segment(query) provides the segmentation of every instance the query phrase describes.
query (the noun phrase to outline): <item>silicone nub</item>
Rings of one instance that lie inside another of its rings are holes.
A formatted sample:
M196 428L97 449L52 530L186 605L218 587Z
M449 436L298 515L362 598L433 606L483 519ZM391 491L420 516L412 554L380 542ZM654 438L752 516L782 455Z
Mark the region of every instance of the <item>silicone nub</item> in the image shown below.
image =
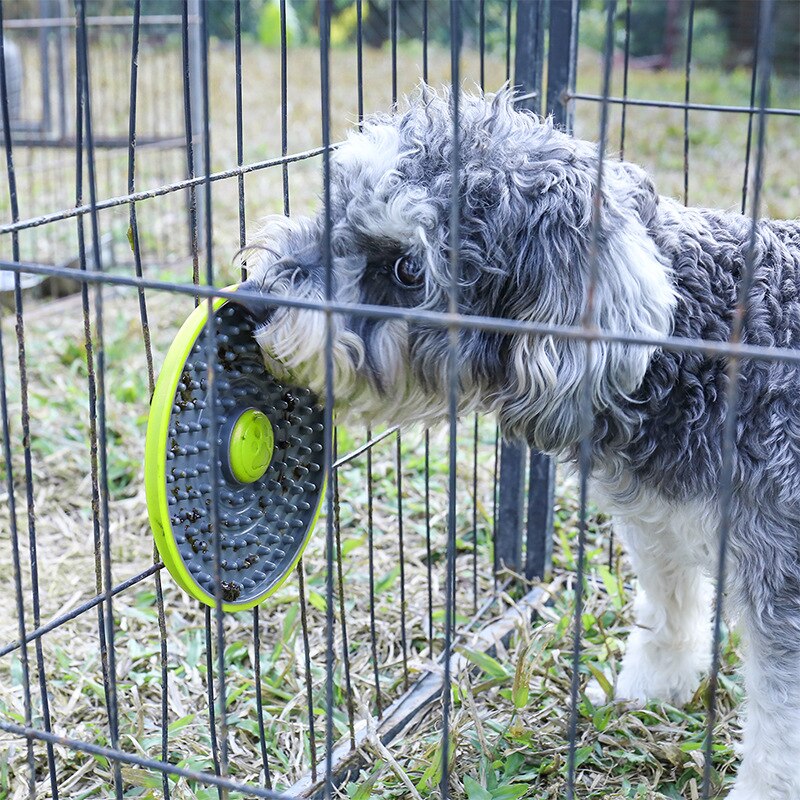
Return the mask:
M230 469L234 477L243 484L251 483L261 478L269 466L273 454L274 438L272 426L267 416L258 410L250 408L242 413L234 425L230 436L228 453Z

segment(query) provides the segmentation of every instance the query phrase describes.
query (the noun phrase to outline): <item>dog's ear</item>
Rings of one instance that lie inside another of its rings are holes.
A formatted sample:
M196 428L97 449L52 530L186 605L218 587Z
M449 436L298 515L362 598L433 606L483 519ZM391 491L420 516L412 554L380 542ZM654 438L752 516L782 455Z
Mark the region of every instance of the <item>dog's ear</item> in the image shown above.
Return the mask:
M516 290L513 301L502 310L503 315L522 320L578 328L587 323L593 329L608 333L657 339L671 333L675 297L669 265L650 236L644 219L656 213L657 200L649 196L648 183L637 168L608 169L602 195L600 233L594 243L592 211L596 165L561 162L530 180L528 203L531 224L517 231L513 264L509 276ZM588 378L593 413L606 411L630 397L640 385L655 347L597 340L589 346L584 340L544 335L515 335L506 362L505 391L498 404L501 424L508 435L526 438L536 448L556 453L575 446L592 422L582 412L581 398L584 378Z

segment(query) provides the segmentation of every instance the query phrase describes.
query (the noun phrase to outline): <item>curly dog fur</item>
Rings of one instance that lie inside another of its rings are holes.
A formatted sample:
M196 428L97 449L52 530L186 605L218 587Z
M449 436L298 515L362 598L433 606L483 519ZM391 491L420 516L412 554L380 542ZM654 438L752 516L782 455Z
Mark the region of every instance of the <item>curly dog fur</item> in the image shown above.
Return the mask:
M621 530L641 582L638 616L615 691L620 699L686 701L692 694L711 654L709 582L715 568L720 522L719 491L728 380L726 358L619 342L587 343L554 335L514 334L464 329L458 337L459 408L497 414L505 434L572 461L582 436L591 436L593 482ZM460 106L460 227L458 303L461 313L574 327L586 322L603 331L655 340L669 335L722 343L729 340L751 234L751 221L736 213L688 208L659 195L644 171L629 163L606 160L600 193L598 242L593 248L593 199L597 191L599 150L514 107L508 93L492 98L463 96ZM800 796L800 369L797 364L745 359L741 363L735 444L727 607L740 617L746 644L744 665L748 700L743 761L731 797L737 800L798 800ZM451 99L425 88L405 112L371 118L333 155L331 171L332 292L337 302L447 311L451 280L450 237L453 129ZM432 324L337 314L331 317L336 397L351 410L373 419L430 421L446 415L448 399L448 331ZM758 222L744 342L800 350L800 222ZM315 219L270 218L248 254L249 286L265 294L321 300L324 296L323 215ZM325 314L311 309L265 306L258 337L267 361L318 388L324 383ZM592 420L584 419L580 397L585 375L590 379ZM589 302L590 276L597 280Z

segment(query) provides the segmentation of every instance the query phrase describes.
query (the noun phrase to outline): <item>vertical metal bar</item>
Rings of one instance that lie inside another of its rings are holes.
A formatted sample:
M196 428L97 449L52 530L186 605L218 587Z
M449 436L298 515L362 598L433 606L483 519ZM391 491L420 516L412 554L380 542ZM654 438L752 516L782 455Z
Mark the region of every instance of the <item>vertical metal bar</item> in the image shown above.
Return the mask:
M202 129L203 119L196 120L201 91L198 79L202 46L197 40L200 32L199 0L182 0L182 78L187 170L190 179L203 172L195 139L198 129ZM211 625L211 609L207 606L204 610L204 623L206 643L206 660L209 730L215 774L220 775L219 753L216 726ZM201 245L201 219L205 221L205 197L193 183L189 191L190 244L192 255L192 280L194 285L200 285L199 252ZM219 591L220 558L215 558L215 595ZM212 502L212 525L213 529L218 487L214 481L214 498ZM212 427L216 427L215 405L212 401L211 410ZM205 347L214 356L209 335ZM213 369L213 359L207 358L209 369ZM212 439L216 441L216 429L212 433ZM195 295L195 304L199 305L199 297ZM218 542L218 536L214 536L215 548ZM218 788L218 797L222 800L221 790ZM214 381L209 381L209 386L214 387ZM210 324L208 330L213 330Z
M719 544L714 605L712 649L712 663L709 681L709 701L707 727L704 745L704 764L702 790L703 800L710 798L714 748L713 743L714 726L716 721L721 636L729 539L731 523L731 506L733 498L734 454L737 431L741 358L730 354L727 365L727 408L722 436L722 456L720 476L719 503L720 511ZM764 0L759 9L759 58L757 68L759 78L757 144L754 187L751 208L751 226L743 273L737 292L737 303L734 310L730 342L735 345L741 342L744 334L753 279L757 241L757 231L764 175L765 149L767 116L765 112L769 99L772 64L774 11L773 0Z
M32 707L30 669L26 635L25 606L22 581L11 445L2 326L0 326L0 413L2 417L2 436L9 515L9 526L18 632L20 644L20 662L22 671L24 720L27 727L32 727ZM5 36L3 24L3 8L0 2L0 109L2 113L4 146L12 209L12 220L16 221L17 216L15 186L13 182L13 160L5 54ZM25 741L28 766L28 795L31 800L36 800L36 765L32 738ZM19 260L18 233L12 234L12 259Z
M362 0L356 0L357 28L357 110L359 127L360 129L364 114L363 77L363 13Z
M192 80L191 76L190 55L189 0L183 0L181 8L182 13L181 28L182 54L182 80L185 142L187 162L187 177L192 180L196 174L195 166L193 110L193 93L191 87ZM189 245L192 256L192 280L195 285L199 285L199 249L197 188L193 183L188 190L189 236ZM199 300L195 298L196 306Z
M353 701L349 647L345 602L345 595L343 571L343 557L341 539L340 508L340 500L338 476L338 469L334 469L331 476L331 480L334 497L334 523L338 592L337 590L342 640L342 655L344 668L346 700L351 749L356 750L355 725L355 711ZM338 440L337 431L334 429L334 448L332 457L334 461L338 458Z
M214 682L214 670L211 607L204 606L204 626L205 632L207 700L209 723L209 733L211 744L212 761L215 775L219 776L221 773L219 751L219 744L217 735ZM224 800L221 787L217 787L218 800Z
M91 323L89 288L85 281L81 281L81 302L83 322L84 344L86 351L90 461L91 496L95 589L98 596L103 594L102 541L97 419L97 383L95 367L95 351ZM76 147L75 152L75 206L83 206L83 181L84 115L85 95L81 71L78 67L81 61L80 50L81 44L80 35L75 35L75 55L76 71L75 94L76 99L75 112ZM112 715L109 682L108 655L105 618L106 614L104 603L98 603L97 611L98 636L105 704L109 722ZM84 217L79 215L77 222L78 257L81 271L86 272L89 267L86 251Z
M509 523L517 533L517 538L521 541L524 509L524 497L519 498L519 507L509 511L524 478L526 453L529 465L528 508L526 528L526 544L525 573L527 578L542 577L549 569L552 550L552 508L554 500L554 471L547 456L527 449L521 444L504 445L501 455L500 519L499 526L502 533ZM543 40L544 33L542 0L535 0L518 5L515 56L515 87L518 94L534 95L520 102L519 106L540 113L542 104ZM513 561L513 569L521 570L521 550L515 548L513 554L519 560ZM504 497L505 492L514 492L514 497ZM509 475L509 484L507 488L504 475ZM513 463L506 463L508 458L513 458Z
M495 543L497 539L499 512L499 492L500 458L501 438L499 424L495 423L494 459L493 464L493 503L492 526L492 542ZM494 579L494 591L497 592L498 586L498 581L497 570L493 569Z
M309 734L309 749L312 779L316 781L318 777L317 768L317 749L312 676L311 671L311 659L304 563L302 557L297 566L298 582L298 593L300 606L304 661L304 677ZM280 76L281 120L281 153L284 158L288 152L288 49L286 0L279 0L280 21L281 71ZM283 212L287 217L290 212L290 202L288 164L282 163Z
M119 747L118 698L116 679L116 656L114 642L114 622L112 601L111 546L110 536L107 449L103 294L103 283L96 283L94 296L96 333L97 383L97 417L100 512L103 536L103 574L105 594L105 635L108 648L108 694L110 739L113 750ZM85 0L76 0L77 26L77 67L83 104L89 195L93 270L102 273L102 264L96 190L95 156L93 135ZM118 800L122 800L123 787L120 764L116 761L113 768L116 793Z
M548 35L547 74L547 89L545 103L545 112L553 116L553 125L571 134L574 126L574 104L567 99L575 86L579 15L578 0L550 0L550 27ZM531 482L536 481L536 486L529 487L528 544L529 555L526 561L526 574L528 578L537 577L537 573L546 574L552 553L552 520L543 520L549 526L546 535L534 535L535 526L541 522L541 514L552 514L555 490L554 470L531 453ZM546 502L537 504L538 513L531 514L530 504L535 497L547 497Z
M392 104L392 110L395 111L397 107L398 92L397 77L397 56L398 34L398 0L390 0L389 5L390 34L391 50L391 82Z
M692 56L693 33L695 6L695 0L690 0L689 7L686 60L685 65L685 85L684 100L685 104L683 121L684 127L683 171L684 185L684 204L688 206L689 190L689 153L690 149L689 132L689 110L688 106L690 101Z
M241 167L244 161L243 154L243 108L242 85L242 46L241 23L241 0L234 0L234 57L236 117L236 132L237 166ZM239 229L239 247L244 248L246 241L245 194L244 175L241 171L237 177ZM246 266L242 266L241 275L242 280L247 279Z
M141 0L135 0L133 12L130 79L128 168L128 193L133 194L135 190L137 112L138 98L138 67L141 12ZM162 581L158 570L154 577L160 645L161 691L161 760L166 763L168 756L168 744L169 738L168 657ZM149 392L152 397L155 383L151 342L147 308L144 290L140 288L137 293L146 360ZM135 273L138 278L143 277L141 250L135 201L129 205L130 238L133 246ZM162 773L162 793L165 800L171 796L167 773ZM161 559L154 544L153 551L154 564Z
M204 104L203 71L202 59L204 48L202 19L207 8L204 0L187 0L189 17L188 37L188 77L191 102L187 109L191 117L191 129L194 137L190 154L193 159L191 175L202 175L207 158L203 149L205 145L202 133L208 110ZM197 223L197 246L200 251L204 251L210 244L206 241L207 227L205 216L208 205L204 196L207 188L203 183L195 187Z
M288 152L288 93L287 20L286 0L280 0L279 7L280 12L281 72L280 80L281 102L281 154L284 159ZM285 161L282 165L282 179L284 215L289 216L290 210L288 165Z
M543 0L530 0L518 4L516 18L514 72L514 86L516 95L526 95L525 99L519 101L516 106L533 111L538 111L541 104L541 55L539 43L542 24Z
M313 691L312 683L309 632L307 614L307 600L305 584L305 577L303 560L301 559L298 564L297 570L298 580L298 594L301 616L301 626L304 649L304 662L306 701L308 717L309 735L309 744L312 780L317 781L317 770L316 733L315 729Z
M485 61L486 39L486 17L485 0L479 0L479 56L480 60L479 65L479 84L482 91L485 91Z
M501 444L500 459L499 496L497 515L497 526L494 544L494 569L496 573L507 569L516 572L520 571L522 555L522 536L524 508L525 456L526 449L520 442L505 442Z
M552 115L555 126L571 134L574 126L574 104L567 98L574 89L577 51L578 16L578 0L552 0L550 8L550 17L546 104L547 112Z
M323 209L324 221L321 246L324 275L324 298L329 303L332 297L333 271L331 241L332 222L331 217L330 143L330 28L332 9L332 0L320 0L320 68L323 186ZM326 641L327 645L325 693L326 705L324 798L331 800L333 793L333 695L334 673L334 521L333 492L327 495L326 534ZM333 376L333 322L331 309L325 308L325 378L326 384L324 418L326 434L324 453L326 474L331 475L333 459L331 433L334 427L333 416L334 397Z
M375 584L374 539L374 504L372 448L368 448L366 452L367 490L367 524L368 546L369 598L370 634L371 657L376 696L376 703L378 718L382 716L383 708L377 651ZM367 441L371 440L371 430L367 428Z
M24 720L26 727L32 727L32 710L30 669L26 633L25 612L16 510L7 395L5 376L6 372L3 341L2 326L0 326L0 411L2 418L3 449L6 469L6 489L8 496L10 539L12 557L15 600L20 648L20 662L22 671ZM26 743L28 770L28 795L31 800L36 800L36 765L32 738L27 738ZM0 71L3 71L4 57L2 43L2 3L0 3ZM8 142L8 125L3 125ZM3 73L1 82L5 86L5 77ZM4 97L3 107L8 108Z
M204 228L205 254L205 284L210 287L214 284L211 172L210 113L209 90L209 51L208 4L201 3L199 9L199 106L196 102L192 107L202 109L199 141L201 146L203 183L201 220ZM214 479L212 483L212 501L210 509L210 519L214 557L215 638L218 676L217 697L219 705L219 765L221 777L227 777L229 769L224 617L222 590L222 549L220 525L220 483ZM208 323L205 328L205 348L209 394L209 405L211 409L209 435L211 464L218 464L219 458L217 384L216 380L217 356L213 304L213 297L206 299ZM210 686L214 675L209 671L208 680Z
M583 621L583 592L588 504L588 484L590 468L593 425L592 388L591 376L595 338L586 340L586 360L581 389L581 418L585 424L579 447L579 519L577 565L575 579L575 599L573 619L573 642L571 662L570 711L568 728L567 789L567 800L573 800L575 792L579 692ZM582 317L581 326L588 331L594 326L594 299L599 267L599 249L602 232L602 196L608 126L608 106L613 58L616 0L606 0L606 33L603 57L602 95L597 175L592 200L591 236L589 260L590 271L586 295L587 301ZM577 16L573 22L577 30Z
M505 29L505 77L507 83L511 80L511 41L512 19L512 4L511 0L506 0L505 17L506 28Z
M135 0L133 9L130 77L128 166L127 183L127 190L130 196L134 193L136 187L135 182L138 88L138 67L140 34L141 0ZM140 287L137 292L141 325L145 349L149 391L152 396L154 389L154 371L145 291ZM141 250L135 201L129 202L129 215L130 237L133 249L135 273L138 279L143 277Z
M474 414L473 428L472 478L472 587L473 615L477 615L478 611L478 527L477 523L478 511L478 461L480 420L478 414Z
M478 457L480 421L477 413L474 418L473 439L473 453L472 476L473 508L472 525L473 535L472 578L473 614L477 614L478 576L478 547L477 524L478 500ZM485 91L486 19L485 0L479 0L478 18L479 30L479 80L481 91Z
M272 789L272 782L267 750L264 720L263 701L263 695L261 681L262 672L261 665L261 647L259 606L255 605L253 612L254 676L260 753L264 772L264 780L266 789Z
M403 507L402 450L402 438L399 428L396 437L396 480L398 527L398 550L400 574L399 578L400 582L401 608L400 607L401 642L404 688L408 689L409 683L408 660L408 647L406 609L407 604L405 582L405 558L404 535Z
M627 123L627 103L629 87L630 50L631 34L631 20L632 0L626 0L624 20L625 33L624 38L623 77L623 102L621 108L620 151L620 159L624 161ZM612 526L609 535L607 558L607 568L612 571L614 564L615 542L615 534Z
M524 507L523 487L525 468L525 446L520 442L504 442L501 449L500 463L499 494L494 542L494 567L495 575L501 570L506 568L516 572L520 569L522 552L521 547ZM528 2L517 5L516 48L514 66L515 72L514 81L516 93L523 94L532 90L534 69L532 65L533 57L532 38L536 3ZM508 2L506 10L506 79L510 80L512 7ZM523 101L523 107L533 108L532 101Z
M528 580L545 578L549 573L552 565L554 498L556 465L553 459L532 449L529 456L529 473L525 570L525 576Z
M253 614L254 679L259 743L265 787L271 790L272 782L266 740L263 703L259 606L254 606ZM243 152L243 114L241 0L234 0L234 33L236 124L237 165L241 167L244 161ZM239 225L239 245L242 249L246 243L245 195L244 175L240 173L237 178ZM241 279L246 280L247 270L243 262L241 270Z
M430 488L430 432L427 427L424 432L424 494L425 516L425 535L427 582L428 642L428 657L432 659L434 655L433 586L433 573L432 556ZM429 0L423 0L422 15L422 42L423 82L427 85L429 74ZM373 620L373 642L374 640L374 618ZM377 669L375 675L377 685Z
M20 388L21 418L26 496L33 619L33 628L38 628L41 622L39 590L32 461L30 445L30 419L28 401L27 369L21 279L19 273L14 273L14 297ZM2 12L0 7L0 104L2 108L3 137L12 221L18 221L19 213L16 174L14 161L5 56L5 37ZM51 732L51 723L45 666L41 639L36 639L35 650L42 717L45 730ZM57 800L58 790L53 746L49 742L46 748L52 796ZM25 649L25 687L26 719L30 718L31 713L30 678ZM18 262L20 258L19 234L15 231L12 235L12 259ZM19 574L17 531L14 518L14 543L12 548L15 559L15 570ZM24 602L20 593L18 608L20 627L24 631ZM29 743L28 756L32 764L33 754L32 743ZM32 773L30 788L32 797L36 773ZM10 476L12 469L10 456L7 460L7 469ZM9 503L13 503L13 483L9 493ZM3 400L5 404L5 375L3 375ZM21 593L21 573L18 587Z
M448 328L449 425L448 528L446 563L444 664L441 760L441 782L440 789L442 800L449 799L451 675L451 655L455 610L454 594L455 590L457 460L458 364L458 327L451 324ZM450 271L449 312L454 315L458 313L458 293L460 250L460 175L461 165L460 142L460 67L461 25L459 0L450 0L452 114L451 176L449 258Z
M50 87L50 69L49 46L50 26L40 25L39 30L40 70L42 106L42 118L41 127L43 132L49 135L52 129L52 101ZM48 7L48 0L39 0L39 14L41 19L46 19L50 17L51 13Z
M58 132L59 138L66 139L68 130L67 89L66 73L67 69L67 47L68 37L66 25L59 25L56 32L56 56L57 64L56 68L57 80L58 116L59 121ZM59 0L58 7L58 15L63 18L67 17L67 0Z
M429 17L429 0L423 0L422 32L423 80L427 85L429 72L429 58L428 47L429 31L428 27Z
M428 654L431 659L434 653L433 646L433 589L431 533L430 494L430 431L426 428L424 434L424 495L425 517L425 535L427 582L428 637Z
M623 160L625 155L625 144L627 117L627 105L629 82L630 49L631 33L631 14L632 0L626 0L625 19L624 55L623 66L623 103L621 109L620 155L620 160ZM609 551L609 561L611 558L611 545Z
M747 134L746 141L745 164L742 187L741 213L745 215L749 185L749 174L752 146L753 123L757 86L757 67L759 60L760 32L760 16L757 16L754 31L754 43L749 106Z

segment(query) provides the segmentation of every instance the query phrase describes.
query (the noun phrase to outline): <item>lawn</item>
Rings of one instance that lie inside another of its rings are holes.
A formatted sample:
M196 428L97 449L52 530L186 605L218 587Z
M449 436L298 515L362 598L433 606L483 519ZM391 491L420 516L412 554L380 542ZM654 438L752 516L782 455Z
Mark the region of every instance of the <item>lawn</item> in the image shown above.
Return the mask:
M558 484L553 574L545 584L551 598L531 628L524 626L492 658L473 656L476 669L455 679L452 727L452 797L461 800L563 797L565 787L577 514L575 485L563 478ZM28 303L25 316L32 455L42 622L66 612L96 594L86 358L80 302L74 296L55 304ZM403 430L400 499L394 436L375 447L373 458L376 661L382 702L401 693L407 677L413 681L442 649L447 497L447 431L431 432L430 514L426 516L423 431ZM312 742L320 751L324 727L325 603L324 526L321 521L305 559L310 671L306 670L297 580L291 580L260 610L261 658L266 746L275 787L288 785L310 767ZM704 683L685 710L654 703L642 711L593 706L582 694L579 711L578 794L586 798L698 797L708 688ZM111 550L115 583L136 575L153 563L141 468L149 393L145 355L135 291L107 290L105 319ZM360 456L339 473L343 606L336 605L335 736L349 731L341 627L346 622L355 716L378 703L370 643L367 460ZM118 596L114 603L122 749L160 756L161 671L155 583L152 576ZM163 575L168 648L169 761L189 768L214 770L208 716L204 613ZM109 742L95 612L90 612L42 637L53 726L58 732L104 746ZM632 576L617 546L611 546L611 522L591 511L581 664L582 689L593 676L612 682L631 620ZM458 624L471 617L473 553L477 556L480 596L490 594L495 424L488 418L478 424L477 493L473 493L473 421L460 424L458 476ZM364 771L340 791L351 799L435 797L441 758L440 718L435 713L384 750L367 743ZM689 202L729 208L740 205L748 118L713 112L691 112ZM224 620L231 775L256 783L264 780L255 702L252 614L235 614ZM632 107L627 117L626 156L651 172L662 193L683 198L683 111ZM278 54L247 43L244 62L244 162L275 157L281 150ZM190 280L184 206L169 196L139 204L147 277ZM288 151L309 151L320 144L318 51L300 47L289 50ZM769 118L763 210L773 216L797 216L800 188L792 169L800 128L798 118ZM212 170L236 164L232 49L216 43L211 52ZM722 787L734 772L741 684L734 674L738 637L726 634L714 757L715 787ZM235 179L215 183L213 194L215 282L222 286L237 277L233 256L238 248L237 186ZM56 747L62 797L109 797L111 772L105 760ZM12 416L12 448L23 565L29 564L19 413L19 386L13 319L2 319ZM29 216L73 204L70 179L40 184L51 166L21 160L21 214ZM332 139L338 141L356 120L355 53L349 48L332 51ZM750 73L697 69L693 72L692 99L700 103L748 104ZM150 291L147 297L156 370L192 300ZM280 168L254 172L245 179L247 228L252 231L261 216L284 209ZM155 43L141 61L142 91L157 112L160 82L174 93L175 48ZM0 735L0 799L24 797L26 771L24 742ZM74 222L21 235L23 258L53 259L74 245ZM365 108L386 110L391 100L388 51L365 51ZM631 73L630 96L682 101L683 71ZM0 718L23 720L22 661L6 655L0 662ZM288 168L292 212L310 212L320 189L319 158ZM130 275L127 207L104 211L100 221L116 255L110 268ZM0 644L16 638L10 546L0 546L0 586L10 611L0 619ZM180 159L142 157L137 187L150 188L182 176ZM101 198L125 193L124 154L102 153ZM422 71L419 45L403 44L398 55L399 91L412 91ZM160 776L125 766L123 774L128 797L159 797ZM597 140L599 107L589 102L577 104L576 134ZM577 89L596 93L600 83L599 59L589 53L581 58ZM403 518L407 659L399 643L401 592L398 519ZM123 106L127 96L111 78L116 55L97 48L98 74ZM216 798L217 792L181 779L170 782L173 798ZM773 90L776 103L800 107L798 81L780 81ZM431 83L447 81L449 52L431 49ZM498 87L505 78L504 58L492 55L486 62L487 87ZM365 441L365 430L339 430L340 454ZM36 746L41 797L49 797L44 748ZM311 681L317 737L309 736L305 689ZM619 150L620 112L610 115L609 149ZM465 52L466 84L476 84L478 54ZM513 604L520 588L500 597L490 616ZM34 723L41 726L41 703L33 669ZM167 131L180 107L165 105L162 125ZM433 572L433 609L428 608L428 565ZM0 526L9 529L7 502L1 505ZM425 548L426 517L431 521L431 553ZM621 74L615 71L613 94L621 94ZM32 577L25 565L22 580L29 592ZM28 630L35 624L28 601Z

